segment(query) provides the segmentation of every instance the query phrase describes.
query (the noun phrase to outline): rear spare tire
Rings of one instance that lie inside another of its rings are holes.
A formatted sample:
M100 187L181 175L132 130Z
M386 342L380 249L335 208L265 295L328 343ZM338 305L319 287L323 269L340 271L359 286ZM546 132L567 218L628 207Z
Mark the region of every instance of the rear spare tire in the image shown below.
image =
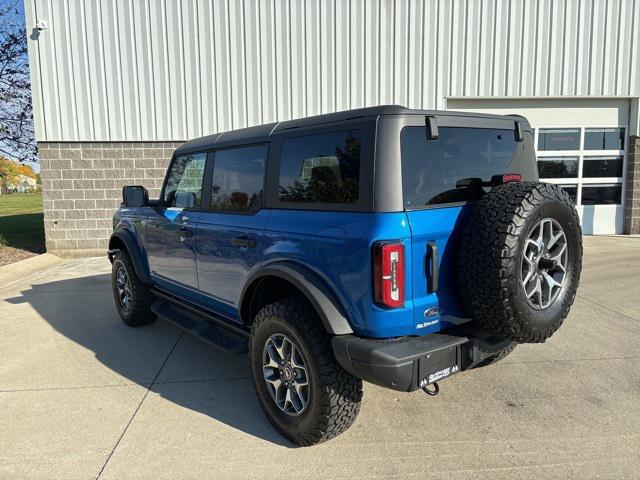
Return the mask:
M581 228L577 212L567 193L560 186L542 183L524 182L506 184L493 188L478 202L464 229L460 247L458 273L461 295L469 316L483 329L502 338L529 343L545 341L561 326L574 300L581 272L582 250Z

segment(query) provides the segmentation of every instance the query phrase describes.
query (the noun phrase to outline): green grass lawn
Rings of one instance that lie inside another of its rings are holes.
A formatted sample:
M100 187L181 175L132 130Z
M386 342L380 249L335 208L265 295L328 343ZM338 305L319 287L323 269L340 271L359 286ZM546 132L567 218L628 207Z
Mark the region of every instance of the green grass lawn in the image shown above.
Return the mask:
M33 253L43 253L45 249L42 200L42 194L25 193L23 194L6 194L0 195L0 249L7 246L11 250L15 249Z

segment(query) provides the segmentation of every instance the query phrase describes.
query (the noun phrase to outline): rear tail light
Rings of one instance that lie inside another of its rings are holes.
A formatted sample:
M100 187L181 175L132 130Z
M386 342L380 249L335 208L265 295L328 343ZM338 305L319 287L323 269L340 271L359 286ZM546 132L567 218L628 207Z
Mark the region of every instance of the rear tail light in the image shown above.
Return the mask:
M405 293L405 264L404 245L400 242L388 242L377 242L373 247L373 268L374 296L375 302L382 306L390 308L396 308L404 305Z

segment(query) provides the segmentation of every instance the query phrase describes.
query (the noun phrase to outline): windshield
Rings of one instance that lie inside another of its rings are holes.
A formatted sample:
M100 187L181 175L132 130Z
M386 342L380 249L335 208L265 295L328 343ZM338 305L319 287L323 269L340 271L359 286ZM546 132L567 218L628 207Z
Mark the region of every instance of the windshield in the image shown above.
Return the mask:
M454 127L439 127L439 139L428 141L426 127L405 127L401 133L401 148L404 206L408 209L440 204L478 200L487 190L487 184L493 176L508 173L519 173L508 170L517 146L513 130Z

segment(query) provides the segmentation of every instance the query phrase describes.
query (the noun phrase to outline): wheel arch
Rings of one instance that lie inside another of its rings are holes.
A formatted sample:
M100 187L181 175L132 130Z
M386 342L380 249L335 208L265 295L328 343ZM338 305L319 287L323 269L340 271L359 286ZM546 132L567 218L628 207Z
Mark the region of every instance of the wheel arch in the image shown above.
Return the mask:
M136 273L142 282L149 284L151 284L151 280L149 272L145 262L143 262L143 254L140 249L137 241L131 232L124 230L120 230L113 233L110 238L109 243L108 257L111 261L115 250L125 250L130 258Z
M240 317L243 323L249 325L259 309L270 301L291 294L297 294L307 300L316 311L326 331L331 334L336 335L352 334L353 330L344 311L336 297L320 278L320 277L309 269L289 262L277 262L264 267L253 274L246 283L240 298Z

